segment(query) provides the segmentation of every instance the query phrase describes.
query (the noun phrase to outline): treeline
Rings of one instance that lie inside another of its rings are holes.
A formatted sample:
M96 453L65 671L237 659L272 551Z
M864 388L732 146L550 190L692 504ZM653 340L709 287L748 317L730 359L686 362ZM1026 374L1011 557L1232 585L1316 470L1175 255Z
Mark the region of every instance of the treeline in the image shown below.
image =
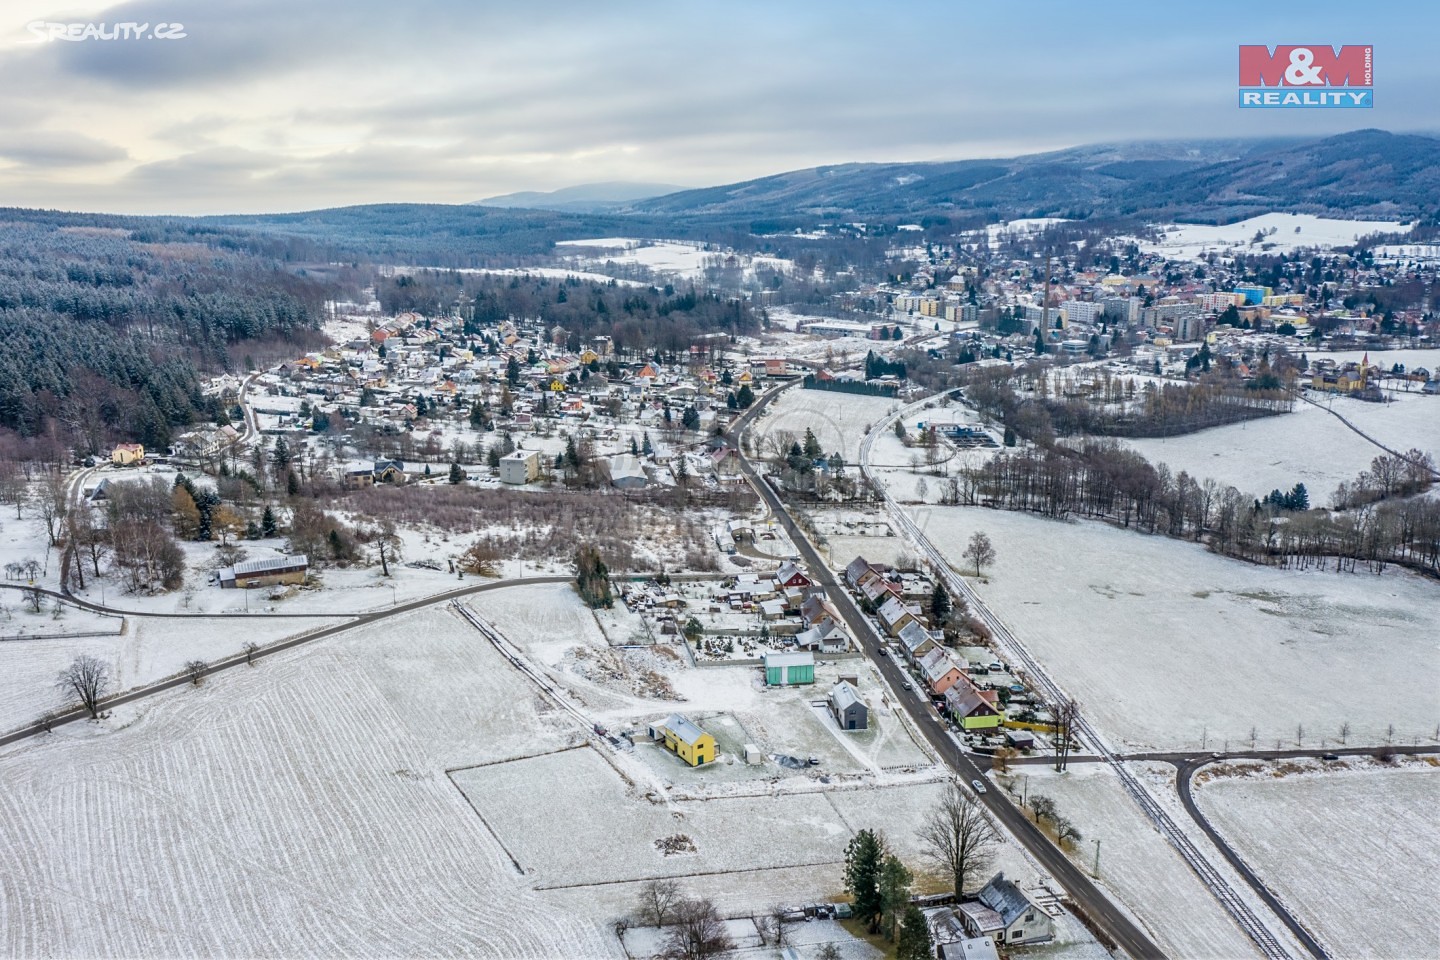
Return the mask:
M565 332L559 343L576 353L594 336L609 336L617 353L638 355L655 351L678 355L707 334L741 335L758 331L762 321L746 301L689 288L632 286L568 278L466 274L453 271L424 271L385 279L375 293L388 314L409 310L432 316L458 311L474 334L510 318L542 318L549 327Z
M1015 390L1016 372L1008 366L967 370L964 391L966 401L1024 438L1046 446L1056 438L1083 435L1138 437L1172 436L1256 418L1291 412L1295 399L1283 389L1254 389L1237 380L1214 374L1184 383L1146 381L1134 401L1118 407L1081 398L1047 396L1039 389L1031 396L1023 396ZM1042 369L1035 376L1046 376Z
M1395 483L1392 498L1337 512L1304 509L1303 486L1278 503L1269 497L1265 503L1235 488L1149 463L1143 456L1111 440L1093 439L1074 447L1058 446L998 454L984 465L949 478L941 493L947 503L981 504L1063 518L1078 516L1103 520L1129 528L1207 543L1216 552L1252 561L1284 565L1313 565L1333 556L1340 567L1364 563L1377 571L1392 563L1440 576L1440 501L1424 498L1399 499L1402 489L1427 489L1432 466L1427 455L1412 450L1408 487ZM1369 473L1392 474L1398 467L1377 462L1404 459L1379 457Z
M143 242L124 229L23 221L9 223L0 243L0 335L6 347L0 354L0 426L33 438L56 426L83 452L97 452L108 439L123 438L164 449L175 426L224 417L218 403L201 395L199 372L226 369L238 344L315 336L327 287L249 254L204 245Z

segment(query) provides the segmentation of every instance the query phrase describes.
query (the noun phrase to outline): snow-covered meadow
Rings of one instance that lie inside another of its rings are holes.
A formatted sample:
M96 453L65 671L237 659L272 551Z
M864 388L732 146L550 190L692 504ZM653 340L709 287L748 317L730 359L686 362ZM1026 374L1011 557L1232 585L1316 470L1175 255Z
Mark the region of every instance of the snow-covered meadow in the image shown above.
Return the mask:
M1440 769L1418 761L1393 768L1361 762L1357 769L1314 771L1277 776L1264 766L1251 776L1214 778L1200 783L1194 791L1201 809L1267 885L1337 957L1440 957L1440 927L1435 922L1435 904L1440 901L1440 834L1434 827L1433 812L1440 797Z
M1298 724L1305 726L1307 746L1316 746L1348 719L1354 743L1381 743L1391 723L1402 736L1428 736L1440 719L1440 651L1433 640L1440 628L1440 584L1394 569L1382 575L1287 570L1250 565L1209 553L1199 545L1088 522L1059 522L1031 515L978 508L940 507L917 510L917 521L959 570L972 573L960 556L972 532L983 529L994 542L998 557L975 588L1117 748L1129 749L1237 746L1255 729L1258 744L1294 743Z
M474 630L447 611L432 609L268 659L254 669L236 669L119 711L104 725L75 724L1 752L0 857L9 865L0 892L0 952L14 956L408 956L453 953L541 958L619 956L613 934L592 917L556 910L530 889L443 770L451 766L566 746L575 725L555 723Z
M812 430L825 453L839 452L848 465L857 463L860 442L868 428L902 406L895 399L827 391L792 388L771 404L766 413L755 425L754 432L757 453L769 455L771 444L780 441L803 441L806 429Z
M1236 249L1245 252L1260 252L1263 248L1275 253L1287 253L1304 248L1325 249L1352 244L1362 236L1379 233L1408 233L1413 225L1395 222L1349 220L1318 217L1310 214L1268 213L1226 225L1186 224L1167 224L1160 227L1164 237L1159 241L1142 241L1139 248L1146 253L1157 253L1177 259L1200 259L1207 253ZM1258 231L1264 235L1259 242L1254 242Z

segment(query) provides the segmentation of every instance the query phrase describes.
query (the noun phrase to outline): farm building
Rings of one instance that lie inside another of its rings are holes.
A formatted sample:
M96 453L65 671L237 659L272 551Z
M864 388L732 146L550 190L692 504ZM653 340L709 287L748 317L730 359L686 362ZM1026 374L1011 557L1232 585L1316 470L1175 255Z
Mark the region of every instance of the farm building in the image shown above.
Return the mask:
M653 739L664 741L664 745L692 767L717 759L717 749L714 737L683 715L673 713L660 724L651 726L650 731Z
M833 686L828 697L829 705L838 725L844 730L868 730L868 708L855 688L850 683L842 681Z
M770 686L788 686L814 683L814 655L809 652L795 652L793 653L767 653L764 658L766 684Z
M302 555L298 555L242 562L232 567L220 568L217 575L221 588L239 588L244 589L282 584L304 583L308 571L308 559Z

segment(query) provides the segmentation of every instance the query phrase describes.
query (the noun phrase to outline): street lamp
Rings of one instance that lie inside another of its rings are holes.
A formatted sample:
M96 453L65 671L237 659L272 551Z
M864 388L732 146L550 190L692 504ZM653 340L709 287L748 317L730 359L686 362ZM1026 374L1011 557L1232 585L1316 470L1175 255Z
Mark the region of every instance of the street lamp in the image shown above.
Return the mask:
M1098 879L1099 877L1100 847L1101 842L1098 838L1092 841L1095 846L1095 858L1092 872L1092 876Z

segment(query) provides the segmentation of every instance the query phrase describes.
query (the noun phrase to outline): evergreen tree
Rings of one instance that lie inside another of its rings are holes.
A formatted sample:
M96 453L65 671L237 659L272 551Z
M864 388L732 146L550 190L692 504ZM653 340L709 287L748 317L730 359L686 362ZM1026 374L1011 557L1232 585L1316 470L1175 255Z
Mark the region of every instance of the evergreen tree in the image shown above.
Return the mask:
M811 428L807 427L804 439L803 452L806 458L813 460L817 459L822 455L823 451Z
M912 904L905 909L901 926L896 956L898 960L929 960L933 956L934 948L928 924L924 915L918 907Z
M1304 511L1310 509L1310 502L1307 489L1303 483L1297 483L1288 496L1289 502L1287 505L1289 509L1297 511Z
M952 601L943 584L937 580L930 601L930 614L932 621L936 624L943 624L950 615L952 608Z
M736 394L736 398L737 406L741 409L748 409L754 402L755 398L754 393L749 384L742 384Z
M881 866L886 850L883 839L869 828L858 832L850 841L846 848L844 874L845 889L853 898L852 910L856 919L865 924L871 932L878 932L883 909L880 891Z
M289 468L292 458L288 443L283 435L276 439L272 453L271 459L275 466L277 475L283 475Z
M448 479L450 484L455 485L462 483L465 478L465 473L458 462L452 462L450 466Z
M291 497L299 496L300 491L300 486L298 476L293 472L286 473L286 485L287 495Z
M1034 353L1038 355L1046 354L1047 350L1042 331L1037 328L1035 332L1034 341Z
M653 455L654 451L653 445L649 436L648 431L645 431L642 436L642 440L641 451L644 456L649 457Z
M682 417L682 424L685 429L693 431L700 429L700 417L697 409L692 406L687 406L683 412Z
M639 457L640 453L640 449L636 440L632 435L630 438L630 455Z
M882 862L878 885L887 935L893 941L897 938L900 920L909 904L913 879L913 875L896 856L887 853Z
M263 512L261 522L261 535L266 538L277 536L277 525L275 515L272 507L267 504Z

